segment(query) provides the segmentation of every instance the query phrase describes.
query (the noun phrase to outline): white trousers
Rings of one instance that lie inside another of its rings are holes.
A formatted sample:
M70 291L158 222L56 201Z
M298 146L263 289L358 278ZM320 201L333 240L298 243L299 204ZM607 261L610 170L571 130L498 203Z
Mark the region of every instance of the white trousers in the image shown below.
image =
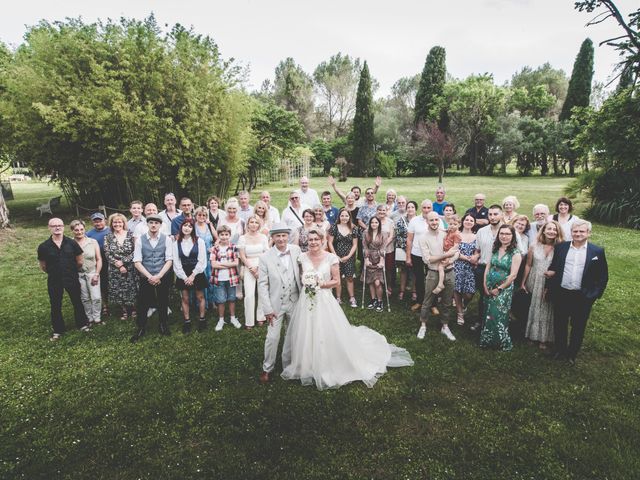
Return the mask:
M257 297L257 292L256 288L257 284L257 280L249 270L250 269L245 267L243 276L244 280L244 305L245 325L247 326L254 327L256 319L260 321L264 321L264 314L261 303ZM258 266L259 258L248 258L247 260L248 266ZM254 310L257 302L257 309L254 315Z
M94 276L95 272L90 273L79 273L79 277L81 298L88 321L93 322L99 322L101 313L101 296L100 281L95 285L91 285L91 280Z

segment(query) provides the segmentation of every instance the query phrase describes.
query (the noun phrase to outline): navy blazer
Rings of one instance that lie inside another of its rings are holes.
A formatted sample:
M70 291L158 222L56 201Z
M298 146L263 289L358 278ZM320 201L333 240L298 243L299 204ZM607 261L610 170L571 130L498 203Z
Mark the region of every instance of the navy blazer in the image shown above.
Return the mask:
M604 249L594 244L588 242L584 271L582 276L581 291L587 299L594 301L602 296L608 282L608 267ZM571 243L570 241L565 241L555 246L553 259L550 265L549 270L556 272L554 276L546 280L546 286L552 296L560 289L563 274L565 266L566 259Z

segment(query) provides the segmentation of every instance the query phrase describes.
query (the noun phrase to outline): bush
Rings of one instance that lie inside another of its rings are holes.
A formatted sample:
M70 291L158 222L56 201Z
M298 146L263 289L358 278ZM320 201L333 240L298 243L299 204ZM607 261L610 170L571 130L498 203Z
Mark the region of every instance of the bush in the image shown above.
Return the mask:
M379 174L387 178L393 178L396 173L396 159L394 156L387 154L383 152L379 152L377 156L378 170Z

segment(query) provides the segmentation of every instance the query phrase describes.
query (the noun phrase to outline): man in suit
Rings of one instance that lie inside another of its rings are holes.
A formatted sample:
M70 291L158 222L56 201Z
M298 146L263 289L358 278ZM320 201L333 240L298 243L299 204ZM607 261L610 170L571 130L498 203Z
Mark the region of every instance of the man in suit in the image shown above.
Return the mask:
M299 296L301 283L298 262L298 258L301 252L299 247L289 243L290 228L285 224L281 223L273 226L270 233L274 246L259 258L258 295L268 322L268 328L265 342L263 370L260 376L261 383L267 383L275 366L282 325L286 320L291 321L290 317Z
M574 365L577 354L581 346L587 322L593 303L602 296L608 281L608 268L604 249L588 242L592 227L590 222L578 220L573 223L571 230L572 240L561 243L555 247L553 259L547 272L546 288L554 305L555 359L568 359L570 365ZM569 320L572 326L569 340L568 335Z

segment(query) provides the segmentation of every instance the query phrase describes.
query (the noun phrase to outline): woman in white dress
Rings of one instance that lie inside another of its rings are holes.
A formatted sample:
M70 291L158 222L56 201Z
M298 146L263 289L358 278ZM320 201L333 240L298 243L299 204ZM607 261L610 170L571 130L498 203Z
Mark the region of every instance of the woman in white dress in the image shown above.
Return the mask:
M338 387L354 381L361 381L371 388L388 367L410 366L414 363L407 351L387 342L384 336L364 326L352 326L331 291L340 280L338 256L322 250L324 232L314 229L309 232L309 251L300 255L299 260L303 283L311 283L314 278L318 284L314 287L303 285L299 300L292 313L292 320L286 334L283 350L283 359L290 359L284 366L282 377L287 380L300 379L303 385L315 384L319 390Z
M247 219L246 228L246 233L240 236L237 246L243 266L243 276L245 292L244 298L245 328L250 331L255 325L256 317L260 327L264 324L265 319L261 303L257 299L257 293L256 288L259 269L259 258L266 252L269 247L267 237L260 230L262 225L259 216L254 214Z

